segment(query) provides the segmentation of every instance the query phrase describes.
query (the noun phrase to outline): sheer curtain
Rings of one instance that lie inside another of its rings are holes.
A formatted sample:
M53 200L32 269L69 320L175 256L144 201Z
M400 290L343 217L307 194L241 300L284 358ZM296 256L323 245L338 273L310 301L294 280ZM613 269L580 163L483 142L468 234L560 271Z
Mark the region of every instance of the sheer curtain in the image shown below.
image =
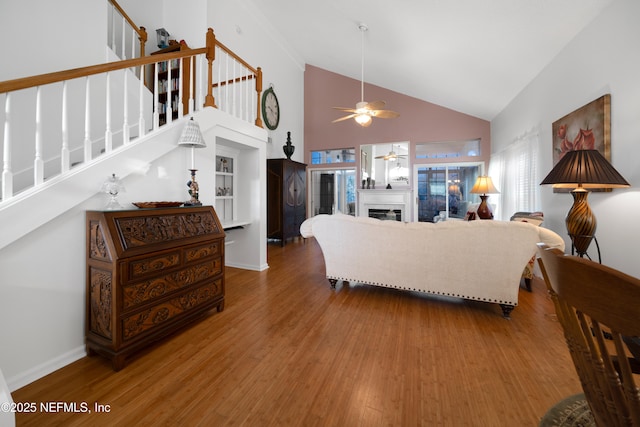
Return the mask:
M540 192L539 185L540 179L537 164L539 152L539 133L536 128L518 137L504 149L491 156L488 174L492 179L500 194L490 195L489 203L496 206L494 213L495 219L509 220L512 214L519 211L540 211Z

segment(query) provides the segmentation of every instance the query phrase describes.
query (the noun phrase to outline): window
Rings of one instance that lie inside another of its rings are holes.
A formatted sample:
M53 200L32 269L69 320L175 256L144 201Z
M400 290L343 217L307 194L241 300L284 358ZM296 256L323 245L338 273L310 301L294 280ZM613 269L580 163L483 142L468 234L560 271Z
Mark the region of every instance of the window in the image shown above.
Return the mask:
M347 148L343 149L328 150L316 151L311 151L311 163L316 165L321 164L344 163L355 163L355 148Z
M440 159L447 158L470 157L475 157L480 156L480 139L472 139L474 140L440 142L418 143L416 145L416 159Z
M538 132L534 130L521 136L500 152L493 154L490 161L489 174L500 193L491 196L495 201L497 208L494 212L496 218L508 220L513 213L520 211L534 212L540 210L540 194L539 183L542 179L539 177L537 164L539 140Z

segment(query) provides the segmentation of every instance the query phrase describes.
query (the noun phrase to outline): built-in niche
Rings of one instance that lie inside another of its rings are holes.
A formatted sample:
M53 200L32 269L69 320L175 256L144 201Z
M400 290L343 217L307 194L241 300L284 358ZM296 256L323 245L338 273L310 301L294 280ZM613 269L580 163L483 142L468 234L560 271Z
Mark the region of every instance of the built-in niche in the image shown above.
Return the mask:
M408 188L410 184L409 149L409 142L394 142L392 143L366 144L360 146L360 184L362 189L384 189L389 187L394 188Z

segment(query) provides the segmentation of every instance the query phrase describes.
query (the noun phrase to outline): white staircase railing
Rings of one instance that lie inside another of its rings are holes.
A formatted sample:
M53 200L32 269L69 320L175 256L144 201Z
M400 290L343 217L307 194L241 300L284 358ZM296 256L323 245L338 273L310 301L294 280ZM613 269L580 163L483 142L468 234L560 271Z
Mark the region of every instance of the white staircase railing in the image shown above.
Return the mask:
M261 70L252 68L227 48L215 40L213 29L208 29L207 46L199 49L186 49L175 52L143 57L8 81L0 83L0 121L3 125L2 141L2 197L0 209L19 194L25 194L43 184L46 180L69 172L75 165L95 161L98 157L129 144L132 140L173 122L172 111L176 111L178 119L206 106L218 108L238 118L262 127L260 116ZM137 75L144 75L149 68L155 77L154 88L158 88L158 69L167 66L171 82L171 61L177 61L179 66L175 82L179 89L177 98L168 97L163 105L157 90L151 92ZM168 111L166 123L160 122L159 115L162 110Z
M109 9L108 18L108 40L109 46L116 55L123 60L136 58L145 56L145 46L148 36L145 27L138 27L118 4L115 0L108 0Z

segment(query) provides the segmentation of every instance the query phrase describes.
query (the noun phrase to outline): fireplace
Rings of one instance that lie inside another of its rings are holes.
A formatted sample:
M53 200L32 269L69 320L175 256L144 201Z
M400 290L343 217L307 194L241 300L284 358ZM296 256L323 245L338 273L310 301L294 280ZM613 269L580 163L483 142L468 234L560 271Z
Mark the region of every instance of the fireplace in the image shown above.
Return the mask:
M368 208L368 216L372 218L383 220L387 220L402 221L402 213L403 213L402 209L384 209Z
M388 220L388 219L407 222L411 220L412 216L411 201L411 190L400 190L384 189L382 190L358 190L358 210L357 215Z

